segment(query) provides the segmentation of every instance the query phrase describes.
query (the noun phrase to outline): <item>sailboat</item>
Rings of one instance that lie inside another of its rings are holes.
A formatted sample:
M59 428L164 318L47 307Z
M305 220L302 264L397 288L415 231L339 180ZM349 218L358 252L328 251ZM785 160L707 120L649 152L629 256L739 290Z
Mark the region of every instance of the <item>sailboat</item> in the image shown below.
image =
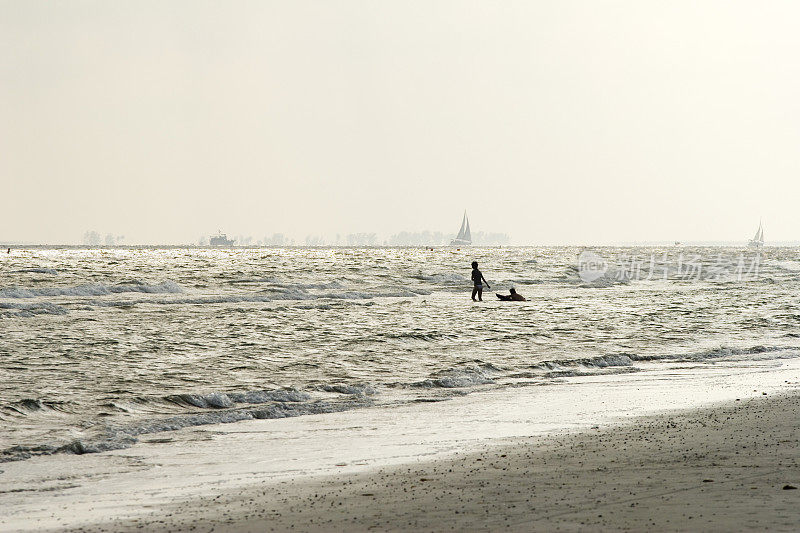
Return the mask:
M462 224L457 236L450 243L450 245L471 245L471 235L469 221L465 210L462 221Z
M760 248L764 246L764 237L763 226L760 220L758 229L754 237L749 241L748 246L752 248Z

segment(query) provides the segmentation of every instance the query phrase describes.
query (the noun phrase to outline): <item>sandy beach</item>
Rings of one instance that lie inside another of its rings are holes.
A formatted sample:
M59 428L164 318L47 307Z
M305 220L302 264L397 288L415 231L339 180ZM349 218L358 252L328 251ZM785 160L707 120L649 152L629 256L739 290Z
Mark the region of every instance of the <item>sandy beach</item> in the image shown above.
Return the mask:
M691 364L659 365L638 373L575 377L549 385L483 391L446 401L190 428L144 438L128 449L82 455L51 455L0 464L0 531L329 531L342 529L359 531L632 530L795 530L800 520L800 491L785 487L800 487L797 421L800 417L796 358L696 367Z
M800 394L748 399L719 407L644 418L629 424L545 438L521 439L517 442L443 460L380 469L364 473L336 475L299 482L283 481L274 486L254 486L223 496L194 499L158 509L134 520L97 524L80 530L246 531L421 530L429 531L534 530L701 530L724 531L749 530L795 530L800 522L800 491L787 488L800 486L800 470L797 421L800 417Z

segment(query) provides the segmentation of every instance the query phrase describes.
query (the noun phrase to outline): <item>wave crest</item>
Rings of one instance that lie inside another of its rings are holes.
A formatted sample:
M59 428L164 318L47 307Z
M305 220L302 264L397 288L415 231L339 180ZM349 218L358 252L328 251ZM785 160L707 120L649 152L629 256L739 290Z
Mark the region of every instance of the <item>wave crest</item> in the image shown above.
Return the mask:
M175 282L168 280L158 284L150 285L139 283L128 283L115 285L91 284L63 287L37 287L33 288L15 287L0 289L0 298L23 299L41 297L68 296L99 296L123 293L182 293L183 289Z

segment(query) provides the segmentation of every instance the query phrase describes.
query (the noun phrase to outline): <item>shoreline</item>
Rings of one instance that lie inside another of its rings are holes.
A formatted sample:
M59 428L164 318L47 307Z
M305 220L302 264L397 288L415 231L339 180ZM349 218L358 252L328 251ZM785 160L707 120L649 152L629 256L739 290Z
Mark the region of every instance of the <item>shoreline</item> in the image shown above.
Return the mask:
M531 521L551 517L539 528L549 530L618 494L635 492L651 480L635 478L647 464L660 465L667 475L688 460L688 466L708 468L700 459L719 455L735 438L752 444L771 435L774 441L791 443L793 471L788 469L786 483L798 486L796 420L800 419L799 358L777 360L738 360L699 366L694 363L658 364L640 372L570 377L555 382L482 391L440 402L360 409L326 414L195 427L144 437L131 448L93 454L44 456L0 465L0 529L5 531L86 530L211 530L215 524L225 530L313 530L325 530L333 527L430 530L506 528L530 529ZM752 456L754 475L770 470L762 451L773 448L749 446L728 452L725 461ZM740 419L741 434L716 431L717 437L707 442L696 431L733 414ZM687 471L663 482L679 491L694 479ZM594 522L584 515L584 523L600 529L628 528L624 522ZM597 493L612 478L637 483ZM742 467L719 460L731 476ZM641 443L656 443L663 453L655 455ZM676 459L677 445L683 446L686 458ZM579 522L565 522L568 530L582 527ZM758 513L760 507L746 504L744 508ZM555 511L572 513L560 519ZM659 455L673 458L665 464ZM599 464L594 456L608 458ZM660 442L661 434L673 436Z
M226 496L192 500L161 509L138 519L92 525L88 530L184 530L196 525L198 530L252 531L411 530L437 531L554 530L794 530L800 522L800 490L783 489L787 486L800 487L800 450L797 437L800 414L800 392L774 397L758 397L715 407L647 417L605 429L521 439L512 444L486 445L483 450L449 458L385 468L363 473L333 475L296 482L282 480L271 491L257 485Z

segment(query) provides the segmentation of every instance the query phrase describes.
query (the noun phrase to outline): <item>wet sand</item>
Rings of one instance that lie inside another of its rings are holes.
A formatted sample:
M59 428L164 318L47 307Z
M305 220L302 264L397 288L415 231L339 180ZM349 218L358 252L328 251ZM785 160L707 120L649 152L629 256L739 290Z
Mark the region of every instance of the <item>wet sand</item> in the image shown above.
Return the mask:
M386 531L409 530L442 531L703 530L796 530L800 525L800 491L783 487L800 487L800 395L796 394L751 398L716 407L638 418L627 424L541 437L520 438L503 445L487 445L483 450L444 459L368 471L256 485L163 506L136 518L93 525L80 530L239 531Z

